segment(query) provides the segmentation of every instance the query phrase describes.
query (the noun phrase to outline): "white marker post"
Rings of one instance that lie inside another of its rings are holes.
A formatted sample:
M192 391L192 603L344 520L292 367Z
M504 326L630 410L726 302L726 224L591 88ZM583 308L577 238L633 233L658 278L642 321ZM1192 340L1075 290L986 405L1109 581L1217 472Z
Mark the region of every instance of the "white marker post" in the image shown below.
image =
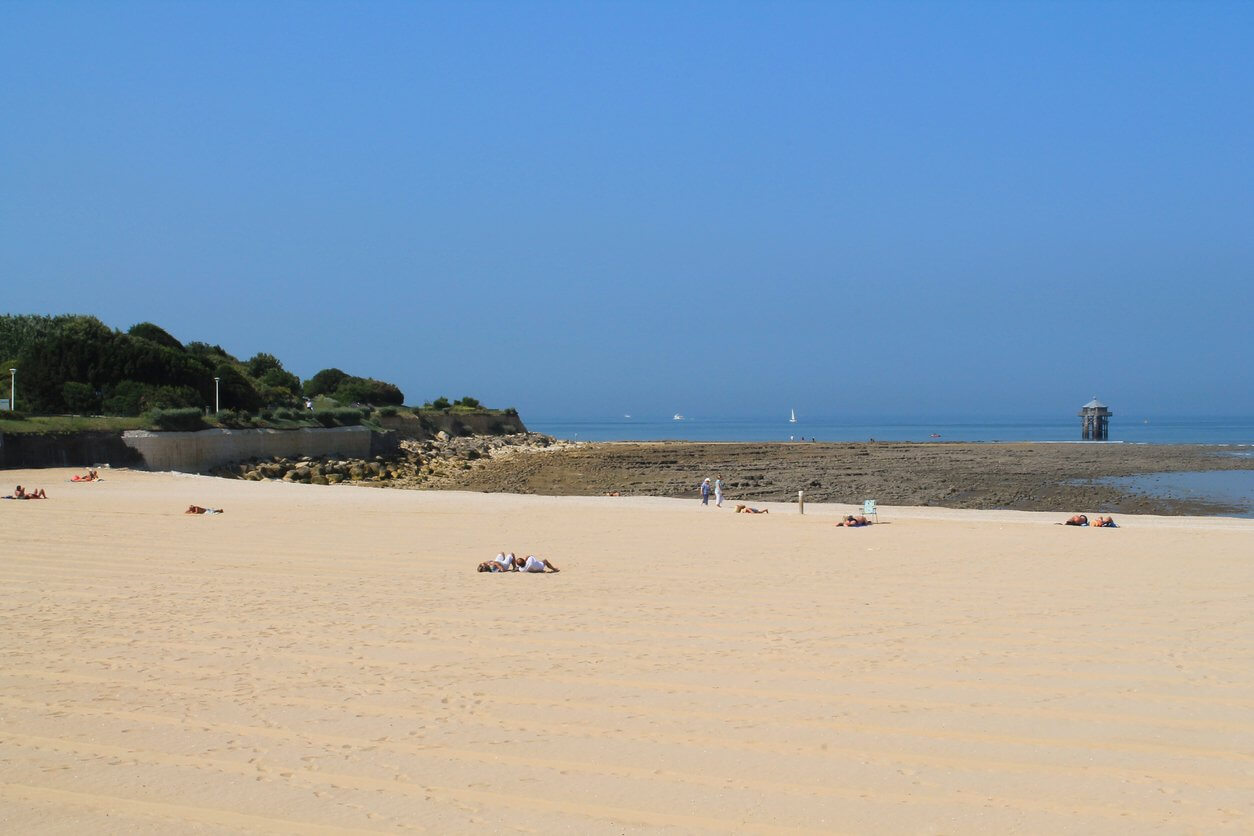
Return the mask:
M798 490L798 500L799 510L800 514L804 515L804 490Z

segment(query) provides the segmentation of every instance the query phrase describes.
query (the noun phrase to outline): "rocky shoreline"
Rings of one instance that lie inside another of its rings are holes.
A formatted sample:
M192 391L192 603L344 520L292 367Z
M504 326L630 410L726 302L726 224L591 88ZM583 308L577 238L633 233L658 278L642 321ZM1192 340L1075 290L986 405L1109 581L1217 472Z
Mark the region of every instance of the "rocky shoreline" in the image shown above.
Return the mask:
M334 457L314 457L254 459L215 469L211 475L256 481L271 480L327 485L347 484L418 489L459 489L471 473L493 460L500 461L520 454L560 448L565 444L543 434L529 432L501 435L451 436L442 430L432 439L410 439L401 441L396 454L375 456L369 459Z
M693 497L703 476L723 478L730 500L796 502L797 490L804 490L807 501L856 504L870 497L885 505L936 506L955 508L1184 515L1233 514L1249 510L1215 503L1148 496L1091 481L1108 477L1175 471L1250 470L1254 461L1224 454L1220 448L1198 445L1147 445L1062 443L779 443L614 442L569 444L540 455L488 461L459 475L452 485L460 489L556 495L601 495L606 494Z
M1229 456L1212 446L1033 443L834 443L560 442L539 433L454 437L441 433L433 440L404 440L397 454L369 459L276 459L248 462L215 471L215 475L255 480L272 479L319 484L349 484L416 489L464 490L549 495L621 495L693 497L702 477L722 477L730 500L793 502L804 489L807 501L852 504L873 497L883 505L1101 513L1200 515L1243 513L1249 510L1211 502L1148 496L1094 481L1102 478L1164 472L1254 469L1250 459Z

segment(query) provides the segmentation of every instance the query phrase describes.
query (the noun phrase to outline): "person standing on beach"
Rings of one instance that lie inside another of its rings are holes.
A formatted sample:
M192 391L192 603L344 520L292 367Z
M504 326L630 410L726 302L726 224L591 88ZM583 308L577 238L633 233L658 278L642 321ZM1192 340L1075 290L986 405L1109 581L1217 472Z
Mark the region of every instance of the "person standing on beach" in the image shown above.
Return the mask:
M706 477L701 484L700 489L702 504L708 506L710 492L711 490L710 478Z
M717 507L721 507L723 503L723 483L720 476L714 483L714 491Z

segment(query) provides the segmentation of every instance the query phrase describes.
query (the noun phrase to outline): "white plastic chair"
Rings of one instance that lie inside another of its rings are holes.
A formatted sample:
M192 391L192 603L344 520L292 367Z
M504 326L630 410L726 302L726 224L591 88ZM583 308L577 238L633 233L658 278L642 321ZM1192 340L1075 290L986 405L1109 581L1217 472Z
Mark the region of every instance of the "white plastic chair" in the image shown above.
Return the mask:
M879 522L878 517L876 500L868 499L863 502L862 516L867 517L875 517L875 522Z

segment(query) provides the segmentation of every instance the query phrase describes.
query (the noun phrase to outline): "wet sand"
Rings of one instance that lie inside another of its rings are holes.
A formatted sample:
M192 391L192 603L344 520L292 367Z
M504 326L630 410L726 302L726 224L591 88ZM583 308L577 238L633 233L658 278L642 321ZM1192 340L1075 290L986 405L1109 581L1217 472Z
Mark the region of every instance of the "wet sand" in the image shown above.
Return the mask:
M11 833L659 832L1169 832L1249 832L1254 821L1254 520L1128 516L1116 530L1063 528L1057 514L884 507L880 525L848 530L833 524L850 506L768 504L771 514L748 516L668 498L527 496L320 486L111 471L100 484L68 485L70 471L7 472L8 479L49 489L48 501L0 502L5 556L0 568L0 824ZM500 549L537 552L563 569L559 575L482 575L473 567ZM227 509L221 516L184 516L188 503Z
M1073 443L771 443L620 442L582 444L476 463L469 471L453 472L439 487L554 495L601 495L615 490L627 495L691 497L703 477L721 477L728 485L728 496L741 501L791 501L804 489L808 501L853 503L869 497L893 505L1099 513L1203 514L1248 513L1252 509L1215 502L1145 495L1089 481L1106 477L1171 471L1254 470L1254 461L1223 454L1226 448L1197 445L1148 445Z

